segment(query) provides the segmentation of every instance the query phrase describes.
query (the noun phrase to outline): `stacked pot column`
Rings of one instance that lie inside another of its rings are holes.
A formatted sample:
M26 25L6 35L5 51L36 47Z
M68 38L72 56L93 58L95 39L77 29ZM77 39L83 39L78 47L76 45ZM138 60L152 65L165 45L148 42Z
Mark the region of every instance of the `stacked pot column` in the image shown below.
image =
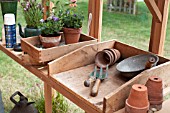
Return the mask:
M125 113L147 113L147 112L149 108L149 103L148 98L147 87L143 85L139 84L134 84L132 87L132 88L129 95L128 99L126 100Z
M148 89L148 96L150 104L150 109L152 110L153 108L157 110L158 111L162 108L163 96L163 90L162 83L162 79L156 76L151 76L146 83L146 85Z
M121 56L120 52L116 49L105 49L102 51L100 51L96 54L95 59L95 64L99 67L106 68L108 64L109 67L110 66L114 64L120 57Z

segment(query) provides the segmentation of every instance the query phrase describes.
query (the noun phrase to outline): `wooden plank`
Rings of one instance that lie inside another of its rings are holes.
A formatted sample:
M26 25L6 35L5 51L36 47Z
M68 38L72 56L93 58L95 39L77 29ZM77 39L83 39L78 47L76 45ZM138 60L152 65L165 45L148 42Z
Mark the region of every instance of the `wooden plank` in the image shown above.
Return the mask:
M88 65L94 62L94 59L97 52L103 50L105 48L112 48L114 46L114 42L116 41L108 41L106 42L99 43L97 44L93 44L86 46L85 46L74 51L69 53L70 54L68 54L53 61L49 63L48 64L49 75L55 74L58 73L72 69L73 69L83 66ZM77 56L80 57L75 60L75 59Z
M48 113L52 113L52 90L51 86L50 86L46 83L44 81L44 90L45 104L45 112Z
M159 9L163 16L161 24L160 22L159 24L153 16L152 22L151 33L150 39L149 50L150 51L157 54L162 55L163 55L164 43L166 34L166 30L168 18L169 4L170 1L168 0L156 0L156 4L157 4Z
M155 1L156 0L144 0L144 1L146 4L148 8L152 14L152 15L156 20L158 22L162 22L162 15Z
M99 89L98 95L95 97L90 96L91 88L92 87L85 87L83 83L84 81L88 79L89 74L94 70L94 64L90 64L92 65L85 66L78 68L54 75L53 76L54 80L59 83L62 84L68 88L69 88L70 91L74 91L76 93L75 97L84 98L86 103L89 103L89 106L97 110L98 111L102 111L103 107L103 100L104 96L112 92L118 88L120 86L125 83L128 79L126 79L122 78L120 74L116 69L116 64L109 69L108 74L108 78L101 83ZM93 112L88 112L91 113ZM83 106L82 104L81 106Z
M164 86L163 86L164 88L168 86L170 82L169 75L167 70L170 70L170 62L165 62L167 63L161 64L159 65L150 69L144 71L137 76L130 80L124 84L111 94L107 95L104 100L105 100L106 104L105 108L105 112L110 112L108 113L115 111L119 110L119 109L124 107L126 98L128 98L129 93L126 92L130 92L131 87L132 85L137 83L141 84L145 84L149 76L155 75L162 78L163 82L164 82ZM122 95L124 95L123 98L122 97L121 99Z
M134 0L133 5L133 13L135 16L136 12L136 8L137 0Z
M40 45L41 41L40 43L40 39L37 35L36 37L25 38L21 40L21 46L23 51L27 53L27 54L38 62L40 63L50 61L62 56L65 54L66 54L72 51L85 45L96 43L97 43L97 40L94 38L90 36L84 35L86 34L81 34L80 38L80 42L72 44L58 46L50 48L45 49L41 48L38 48L34 46L36 45Z
M88 9L89 11L87 12L92 13L92 18L93 16L91 25L90 30L90 36L94 36L93 37L98 39L99 42L101 40L101 36L102 22L102 18L103 4L103 0L89 0L89 9Z

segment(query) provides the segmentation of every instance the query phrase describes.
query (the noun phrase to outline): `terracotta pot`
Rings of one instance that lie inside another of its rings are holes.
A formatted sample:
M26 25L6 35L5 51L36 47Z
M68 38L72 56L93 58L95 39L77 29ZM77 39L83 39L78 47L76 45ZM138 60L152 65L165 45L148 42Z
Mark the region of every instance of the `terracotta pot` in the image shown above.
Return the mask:
M133 85L128 98L126 101L125 112L128 113L147 113L147 112L149 108L148 95L147 91L147 87L143 85L139 84L135 84Z
M70 44L79 42L80 35L82 30L81 28L77 29L69 28L63 28L63 30L65 41L66 44Z
M146 85L148 89L148 96L150 104L150 109L155 108L156 110L160 110L162 108L163 98L163 90L162 83L162 79L156 76L150 76L147 82L146 81Z
M95 59L95 64L99 67L106 68L108 64L109 66L111 63L112 58L110 54L105 52L106 51L100 51L96 54Z
M110 49L114 54L115 59L113 63L115 63L118 59L119 61L119 59L121 55L122 54L118 51L120 50L114 49Z
M132 88L127 101L131 106L140 107L144 107L148 106L149 102L148 104L148 98L147 87L143 85L139 84L134 84L132 87Z
M60 42L61 38L61 35L54 37L46 37L39 35L41 42L44 48L48 48L58 46Z

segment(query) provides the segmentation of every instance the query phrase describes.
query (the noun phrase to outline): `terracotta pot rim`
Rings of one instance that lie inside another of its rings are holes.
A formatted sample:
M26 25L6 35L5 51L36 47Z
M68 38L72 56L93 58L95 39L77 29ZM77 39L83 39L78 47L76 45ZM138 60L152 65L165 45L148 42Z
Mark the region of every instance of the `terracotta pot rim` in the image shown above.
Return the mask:
M126 99L126 104L127 106L132 108L135 109L139 109L140 110L145 109L149 109L149 105L150 105L148 101L148 105L145 107L138 107L132 106L128 103L128 99Z
M160 77L156 76L150 76L149 79L150 81L159 83L163 81L162 80Z
M100 65L99 62L97 62L97 56L100 54L104 54L102 55L107 54L103 51L101 51L97 52L97 54L95 56L95 65L98 67L106 68L107 67L107 63L106 65L101 64L103 65ZM99 61L99 60L98 59L98 61ZM109 63L108 64L109 66Z

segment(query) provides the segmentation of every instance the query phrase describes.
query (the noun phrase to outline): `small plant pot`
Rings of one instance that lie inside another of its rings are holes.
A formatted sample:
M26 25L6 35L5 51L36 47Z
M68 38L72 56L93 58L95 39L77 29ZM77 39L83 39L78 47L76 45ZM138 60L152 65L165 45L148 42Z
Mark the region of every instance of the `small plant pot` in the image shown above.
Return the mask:
M39 35L41 42L44 48L48 48L58 46L61 40L61 35L53 37L46 37Z
M106 51L100 51L96 54L95 59L95 64L99 67L106 68L108 64L109 66L112 62L111 61L112 58L110 54L105 52Z
M114 49L110 49L113 53L115 58L114 62L112 63L115 63L118 59L119 61L119 59L121 55L122 54L118 51L120 50Z
M149 102L148 101L148 96L147 87L143 85L139 84L134 84L132 87L131 91L127 100L128 104L132 105L130 106L139 107L144 107L148 106Z
M148 96L150 104L150 109L154 108L158 111L161 110L163 101L163 92L162 83L162 79L156 76L151 76L146 83L146 87L148 88Z
M126 101L126 105L125 109L126 113L146 113L148 111L149 107L148 95L147 91L147 87L143 85L139 84L135 84L133 85L128 98ZM139 112L136 112L137 111Z
M82 29L81 28L77 29L71 28L63 28L63 30L65 41L66 44L70 44L79 42L80 36Z
M132 106L129 104L128 103L126 99L125 112L126 113L147 113L148 109L149 109L149 105L145 107L139 107L141 108Z

